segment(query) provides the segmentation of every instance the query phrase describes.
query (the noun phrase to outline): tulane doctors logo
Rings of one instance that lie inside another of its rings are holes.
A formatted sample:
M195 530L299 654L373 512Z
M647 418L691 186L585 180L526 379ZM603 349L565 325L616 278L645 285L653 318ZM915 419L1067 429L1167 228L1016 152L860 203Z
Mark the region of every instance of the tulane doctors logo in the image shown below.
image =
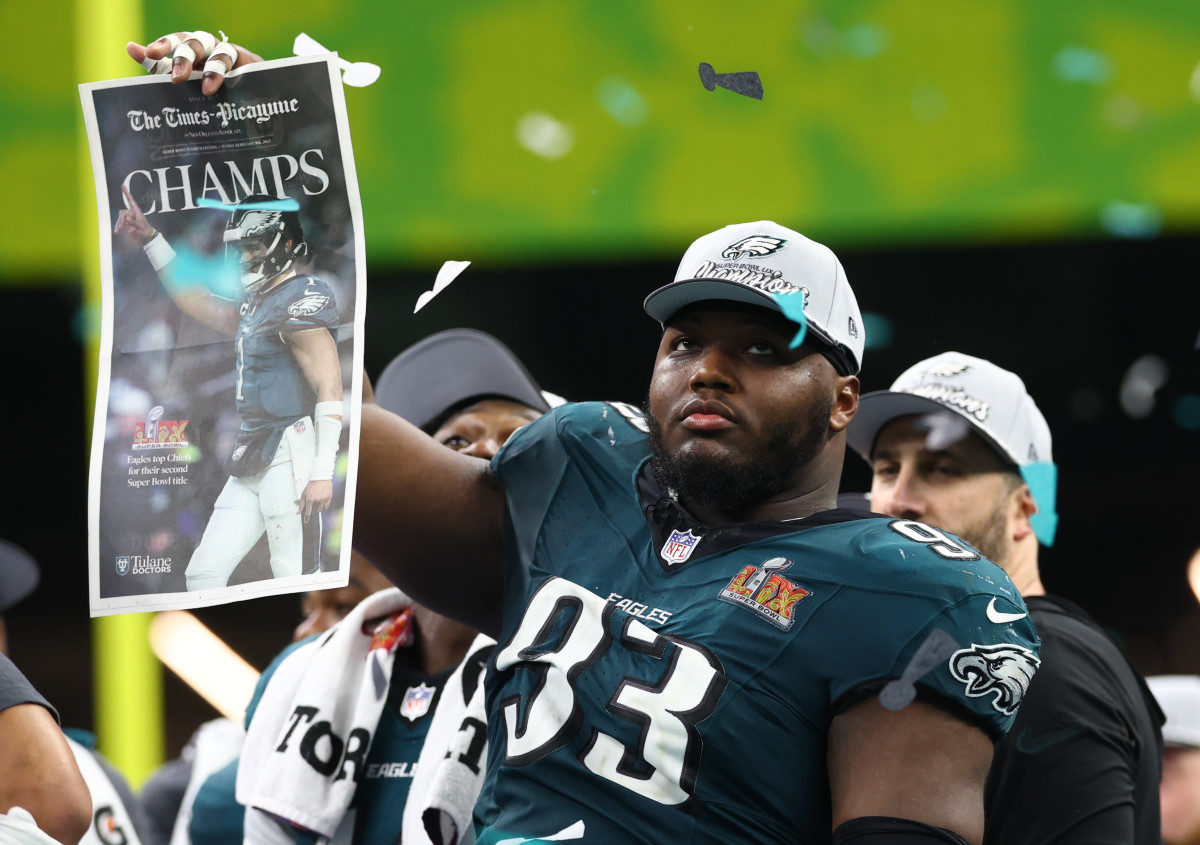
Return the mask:
M721 254L723 258L734 261L744 258L756 258L775 253L785 245L787 240L773 237L763 234L755 234L742 239L737 242L726 247Z
M119 575L124 576L129 572L130 566L130 558L127 556L118 556L116 559L116 570Z

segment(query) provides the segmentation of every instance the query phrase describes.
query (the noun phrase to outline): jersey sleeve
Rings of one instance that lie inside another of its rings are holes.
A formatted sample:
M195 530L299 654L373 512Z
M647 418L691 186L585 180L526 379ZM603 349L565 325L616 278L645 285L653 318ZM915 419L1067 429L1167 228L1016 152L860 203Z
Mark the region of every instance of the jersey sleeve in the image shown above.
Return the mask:
M1039 641L1021 596L1003 570L956 537L916 522L896 520L870 527L860 538L862 574L840 613L841 629L850 629L843 640L846 653L834 671L833 700L838 710L877 692L885 706L900 707L915 694L933 698L997 738L1007 733L1039 665Z
M943 611L901 649L891 674L901 678L912 677L920 668L931 667L915 680L919 685L967 711L995 737L1006 734L1040 664L1038 637L1020 599L994 594L978 593Z
M30 683L6 655L0 653L0 711L21 704L31 703L41 705L51 713L57 722L59 718L57 712L49 703Z
M555 409L516 431L491 461L493 472L505 489L509 540L519 552L516 556L506 554L506 583L514 583L512 567L515 561L531 562L537 537L566 467L567 454L558 432L558 412L562 409Z
M279 304L281 312L277 317L281 325L281 331L292 332L321 328L336 332L340 322L335 294L328 283L313 277L307 277L305 285L297 283L289 287L284 298Z

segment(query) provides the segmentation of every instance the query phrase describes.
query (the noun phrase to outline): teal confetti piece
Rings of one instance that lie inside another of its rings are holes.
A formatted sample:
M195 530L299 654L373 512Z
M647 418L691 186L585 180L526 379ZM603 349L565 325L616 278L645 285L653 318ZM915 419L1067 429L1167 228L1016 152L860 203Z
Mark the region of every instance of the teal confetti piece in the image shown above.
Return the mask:
M211 256L183 247L178 250L176 258L168 267L162 278L163 283L172 295L183 293L198 289L203 289L224 299L235 300L240 293L240 275L237 265L226 262L221 255Z
M775 293L774 298L784 316L789 320L798 324L799 328L796 334L790 343L789 348L793 349L797 348L803 343L807 333L808 322L804 307L804 295L801 291L796 293Z
M196 201L196 206L231 212L237 210L262 210L286 212L299 211L300 206L297 200L290 198L286 198L265 202L230 204L208 198L202 197Z
M1030 490L1038 509L1030 519L1035 535L1042 544L1048 547L1053 546L1058 520L1056 509L1057 466L1052 462L1038 462L1019 467L1021 475Z

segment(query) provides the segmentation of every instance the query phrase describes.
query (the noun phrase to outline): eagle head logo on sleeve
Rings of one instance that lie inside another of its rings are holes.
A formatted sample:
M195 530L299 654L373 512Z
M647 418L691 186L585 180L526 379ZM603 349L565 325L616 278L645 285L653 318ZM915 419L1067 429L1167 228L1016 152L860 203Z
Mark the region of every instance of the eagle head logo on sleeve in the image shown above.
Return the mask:
M307 293L304 296L296 300L289 305L288 310L289 315L296 317L307 316L315 314L322 310L329 303L330 297L326 295Z
M1029 649L1009 642L991 645L972 644L970 648L958 650L949 659L949 669L955 679L965 684L968 697L982 697L990 694L994 696L992 707L1005 715L1011 715L1016 711L1040 663L1039 658Z

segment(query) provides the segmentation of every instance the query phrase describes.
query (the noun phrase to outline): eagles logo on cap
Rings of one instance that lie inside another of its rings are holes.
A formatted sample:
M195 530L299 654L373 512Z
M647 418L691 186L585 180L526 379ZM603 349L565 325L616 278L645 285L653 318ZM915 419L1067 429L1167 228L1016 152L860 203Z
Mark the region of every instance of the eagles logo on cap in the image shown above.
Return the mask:
M731 260L737 260L744 257L761 257L777 252L787 243L786 239L772 237L764 234L755 234L742 239L730 245L723 250L722 257Z

